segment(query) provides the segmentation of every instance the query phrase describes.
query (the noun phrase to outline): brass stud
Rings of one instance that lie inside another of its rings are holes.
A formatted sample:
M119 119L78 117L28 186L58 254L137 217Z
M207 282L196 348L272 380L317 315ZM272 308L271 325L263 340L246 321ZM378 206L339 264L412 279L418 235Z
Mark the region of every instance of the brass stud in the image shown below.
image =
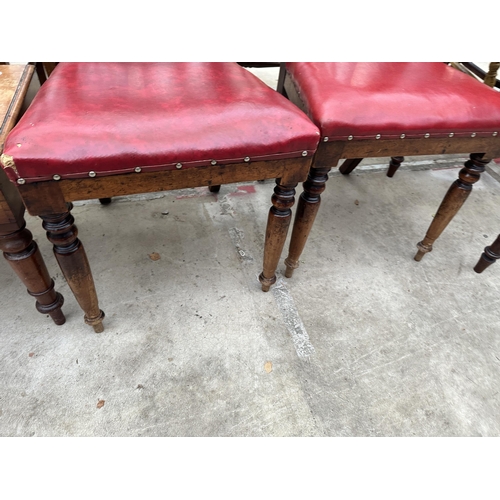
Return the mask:
M308 152L307 154L307 151L303 151L302 154L302 156L305 156L303 157L307 156Z
M324 142L328 142L329 138L328 137L324 137L323 140Z
M244 158L245 163L246 162L249 162L250 160L250 156L249 158L248 156Z
M21 178L20 178L18 180L17 178L17 183L22 185L23 184L27 183L26 182L25 179Z
M498 132L493 132L492 136L493 135L495 138L498 134Z
M454 133L449 133L449 136L450 138L454 136Z
M211 163L212 166L214 166L218 163L217 162L216 160L212 160Z
M400 135L400 138L403 139L405 138L405 134L404 133Z
M430 136L429 132L428 134L427 132L424 136L425 138L429 138Z
M182 164L181 163L177 163L176 166L177 169L181 169L182 168Z
M353 140L353 136L351 135L349 135L348 138L348 140Z
M376 139L380 139L381 138L381 134L377 134L375 137Z
M61 176L57 174L56 174L54 175L53 176L53 180L58 181L61 179Z
M471 136L472 138L476 137L476 133L472 133Z
M96 177L96 172L94 171L90 171L89 173L89 177Z
M137 166L139 167L135 167L134 171L137 173L140 173L142 171L141 167Z

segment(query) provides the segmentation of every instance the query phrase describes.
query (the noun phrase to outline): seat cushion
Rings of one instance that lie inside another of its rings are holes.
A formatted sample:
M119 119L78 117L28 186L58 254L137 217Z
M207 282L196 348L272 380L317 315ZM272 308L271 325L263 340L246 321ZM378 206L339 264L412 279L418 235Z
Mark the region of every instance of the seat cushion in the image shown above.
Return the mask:
M390 138L405 137L411 138L426 137L446 137L452 134L457 137L500 135L500 94L472 77L442 63L287 63L287 70L303 102L310 117L321 130L322 136L329 140Z
M55 175L64 179L106 175L128 173L139 167L144 171L210 166L215 160L218 164L243 162L247 156L251 161L297 157L314 154L319 138L319 131L303 112L248 71L235 63L61 63L42 87L22 119L8 136L4 153L13 159L2 162L14 168L4 168L13 181L20 177L29 182L51 179Z

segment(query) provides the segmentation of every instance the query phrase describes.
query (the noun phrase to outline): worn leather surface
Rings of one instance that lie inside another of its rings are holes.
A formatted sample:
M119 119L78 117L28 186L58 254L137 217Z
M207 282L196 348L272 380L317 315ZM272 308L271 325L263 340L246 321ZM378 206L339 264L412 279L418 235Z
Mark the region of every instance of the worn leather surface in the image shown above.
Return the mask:
M129 172L140 166L144 170L175 169L178 162L185 168L208 165L214 160L220 163L242 162L246 156L252 160L297 157L305 151L312 156L319 142L319 130L300 110L245 69L234 63L60 63L40 90L22 119L7 137L4 153L13 157L16 169L4 168L12 180L22 177L28 182L51 178L55 173L63 178L87 177L91 170L98 176Z
M407 137L423 137L426 133L433 137L444 137L454 132L454 137L489 136L494 132L500 133L500 94L473 78L442 63L298 63L287 63L287 70L307 109L309 116L320 127L322 136L331 139L374 139L378 133L382 139L400 137L402 133Z

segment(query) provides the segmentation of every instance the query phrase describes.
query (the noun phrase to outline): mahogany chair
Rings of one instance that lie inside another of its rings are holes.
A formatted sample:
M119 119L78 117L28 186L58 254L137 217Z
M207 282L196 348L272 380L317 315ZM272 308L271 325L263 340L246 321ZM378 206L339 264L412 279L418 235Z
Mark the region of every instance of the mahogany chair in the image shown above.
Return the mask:
M29 294L37 299L36 304L37 310L41 313L50 315L56 324L61 325L65 323L65 318L61 310L64 300L61 294L54 291L54 283L49 274L36 242L32 239L32 234L26 227L24 216L25 208L16 188L7 178L4 172L0 168L0 248L3 252L4 257L26 287ZM0 154L2 151L7 133L11 130L19 116L34 70L33 65L16 64L14 65L0 65Z
M93 279L83 246L78 238L71 210L73 201L247 181L274 177L276 181L266 232L263 269L259 279L265 292L276 280L275 272L288 230L297 183L306 179L319 139L319 130L297 107L236 63L140 63L136 64L104 63L60 63L40 90L22 119L9 135L1 161L10 180L16 184L29 212L42 218L44 227L64 276L85 314L85 321L97 332L103 331L104 313L100 310Z
M320 195L324 191L329 171L343 158L348 160L365 157L472 153L444 198L423 240L417 244L418 250L414 260L420 261L424 255L432 250L434 243L465 201L490 159L500 155L500 94L457 70L442 63L287 63L284 87L290 100L304 110L321 131L321 140L297 207L286 266L286 276L291 277L298 264L320 204Z

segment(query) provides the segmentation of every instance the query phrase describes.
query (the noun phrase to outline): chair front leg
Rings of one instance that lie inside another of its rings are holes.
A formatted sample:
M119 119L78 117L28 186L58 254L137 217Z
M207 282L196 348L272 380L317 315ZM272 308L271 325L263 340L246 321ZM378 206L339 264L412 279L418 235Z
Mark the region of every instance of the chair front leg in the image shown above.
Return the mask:
M276 271L286 238L291 219L291 208L294 204L295 200L295 189L297 183L286 185L281 185L279 178L272 197L272 206L269 212L266 232L264 254L263 271L259 277L264 292L269 291L271 285L276 282Z
M54 290L54 281L51 279L36 242L32 238L32 233L25 228L25 223L21 228L12 233L0 235L0 248L4 253L5 258L26 287L29 294L36 298L36 307L39 312L43 314L47 314L51 317L55 324L60 325L64 324L66 320L61 308L64 302L63 296ZM0 233L2 233L2 229L0 226Z
M99 309L98 300L91 271L83 245L77 237L78 231L74 223L74 219L70 212L72 204L68 203L68 212L59 214L45 215L41 216L49 240L54 246L54 253L58 263L75 297L85 314L84 318L86 323L93 326L95 332L99 333L104 330L103 323L104 313Z
M300 197L294 222L288 257L285 260L286 269L285 274L286 278L291 278L294 270L299 267L299 259L301 255L312 227L321 203L321 194L325 189L325 184L328 179L328 174L332 167L324 167L322 168L311 168L307 179L303 186L304 189Z
M500 234L491 246L485 247L484 251L481 256L473 270L477 273L481 273L488 267L496 262L500 257Z
M490 159L483 158L484 153L473 153L459 173L459 179L454 182L446 194L430 226L424 239L417 244L418 251L415 257L415 261L420 261L426 253L432 251L433 243L441 234L459 210L469 195L472 190L473 184L477 182L480 178L480 174L485 171L485 166L489 163Z

